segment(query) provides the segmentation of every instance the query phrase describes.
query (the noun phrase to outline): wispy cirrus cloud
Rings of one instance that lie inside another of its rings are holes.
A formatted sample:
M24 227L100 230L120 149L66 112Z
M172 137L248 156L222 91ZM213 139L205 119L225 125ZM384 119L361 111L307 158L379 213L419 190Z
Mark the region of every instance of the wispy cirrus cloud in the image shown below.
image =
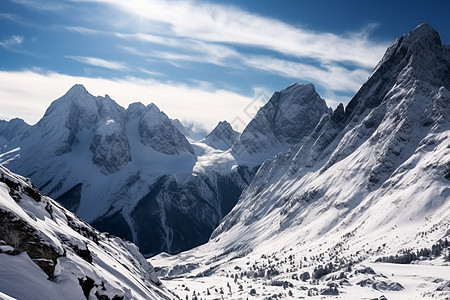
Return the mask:
M66 58L69 58L85 64L108 69L120 71L126 71L130 69L124 64L125 63L114 61L110 61L95 57L75 56L66 56Z
M0 46L4 48L9 50L22 44L24 40L24 37L19 35L13 35L8 39L6 39L2 41L0 41Z
M24 5L37 10L52 11L60 11L68 8L69 6L68 4L61 1L43 0L9 0L11 1L18 4Z
M247 66L269 72L275 73L285 77L296 78L302 78L328 88L331 90L348 92L357 91L370 75L369 71L362 69L348 69L332 63L325 64L318 66L297 62L278 59L266 56L251 56L243 61Z
M232 6L208 3L194 0L189 1L139 0L122 1L118 0L71 0L78 2L90 2L101 3L135 19L139 18L151 24L158 24L160 29L157 34L145 30L145 26L139 33L123 33L118 31L128 29L117 27L111 32L93 30L86 28L71 28L83 34L104 34L135 42L125 46L120 46L126 53L153 59L180 67L193 67L199 63L206 63L220 66L228 69L251 70L261 72L267 72L298 81L308 81L321 86L330 95L337 91L355 92L366 79L386 49L387 43L374 42L369 37L377 24L370 24L358 31L335 34L304 29L300 26L294 26L275 19L254 14ZM146 48L145 44L160 45L158 49ZM258 52L264 52L264 55L257 55Z
M114 0L77 0L83 2L98 2L110 5L130 14L144 18L150 21L162 23L168 27L167 32L175 36L189 38L207 42L228 43L267 49L285 55L302 58L312 58L322 62L343 61L363 67L372 67L376 64L384 50L386 45L372 42L368 37L373 24L358 32L339 35L308 30L290 25L278 20L253 14L235 7L208 3L197 1L174 1L152 0L147 1L133 0L128 1Z

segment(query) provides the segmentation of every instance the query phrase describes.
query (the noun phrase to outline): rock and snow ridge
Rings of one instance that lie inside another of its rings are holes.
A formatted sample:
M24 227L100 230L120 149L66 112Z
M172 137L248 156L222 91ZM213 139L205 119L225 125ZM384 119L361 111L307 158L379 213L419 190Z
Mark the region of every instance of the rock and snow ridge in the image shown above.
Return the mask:
M274 157L278 153L286 151L291 146L299 142L304 137L309 135L324 115L330 114L332 110L328 108L325 102L316 92L314 85L310 84L299 84L295 83L279 92L275 92L266 104L259 110L255 116L246 127L232 148L232 153L236 159L240 164L259 165L266 159Z
M8 121L0 120L0 148L5 144L15 138L23 134L30 126L21 119L17 118L15 118Z
M6 295L11 299L171 299L175 298L159 281L151 264L146 261L135 245L104 233L99 232L62 207L54 200L41 194L28 179L12 173L7 169L0 165L0 214L1 218L0 233L0 298Z
M232 128L231 124L226 121L222 121L204 138L203 142L213 148L225 151L231 148L231 146L235 143L240 133L236 131Z
M450 223L450 80L450 47L441 43L438 33L427 24L422 24L409 33L394 41L368 80L345 108L342 104L330 115L323 117L311 133L287 151L264 163L233 209L224 219L207 244L175 256L160 255L155 258L167 283L180 297L198 295L209 300L221 296L231 299L250 297L261 298L273 298L339 295L346 299L376 298L381 299L414 299L433 298L444 299L450 297L449 255ZM395 265L373 262L377 260L410 262L413 257L416 265ZM177 288L181 282L191 290L187 291Z

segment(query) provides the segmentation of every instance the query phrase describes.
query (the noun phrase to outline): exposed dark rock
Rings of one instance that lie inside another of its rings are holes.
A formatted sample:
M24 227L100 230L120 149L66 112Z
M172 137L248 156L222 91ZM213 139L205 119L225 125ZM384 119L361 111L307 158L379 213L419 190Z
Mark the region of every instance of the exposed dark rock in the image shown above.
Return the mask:
M73 212L74 212L75 214L79 207L81 199L81 193L83 185L84 184L80 183L75 185L66 192L57 198L55 200L62 204L64 207Z
M310 297L314 296L318 296L319 294L319 290L317 288L313 287L313 288L308 289L307 295Z
M57 263L57 258L61 256L56 249L41 240L40 233L30 226L23 220L17 217L14 213L0 209L0 234L5 243L11 246L16 250L20 252L26 252L31 259L46 273L49 278L53 278L55 267Z
M300 275L300 280L305 281L309 280L311 277L310 278L310 274L309 272L305 272L301 274Z
M321 290L320 294L323 295L339 295L339 292L337 288L335 287L327 287L329 288L321 289Z
M401 284L397 282L393 282L377 281L372 284L372 288L376 290L385 291L383 290L390 291L399 291L404 289L404 288Z
M374 270L370 267L366 267L364 268L355 270L355 274L376 274Z
M362 280L355 284L360 286L363 287L364 287L372 285L373 281L374 280L368 279L366 279Z
M90 291L94 288L95 282L93 279L87 276L78 279L80 285L87 300L88 298L89 300Z

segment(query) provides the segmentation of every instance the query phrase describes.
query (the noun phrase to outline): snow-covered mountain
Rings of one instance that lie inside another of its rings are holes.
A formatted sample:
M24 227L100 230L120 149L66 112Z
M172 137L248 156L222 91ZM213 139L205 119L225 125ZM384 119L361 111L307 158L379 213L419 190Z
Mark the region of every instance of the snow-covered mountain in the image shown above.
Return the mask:
M52 199L41 194L28 179L12 173L0 164L0 299L173 299L174 297L160 282L152 265L145 260L135 245L104 233L99 232L79 219Z
M266 104L259 110L255 116L246 127L232 148L232 154L240 164L259 165L266 159L274 157L278 153L286 151L293 145L299 142L304 137L310 134L324 115L331 114L331 109L327 107L325 101L316 92L314 85L310 84L299 84L295 83L279 92L275 92Z
M231 148L231 147L235 142L240 134L232 128L231 124L226 121L221 121L204 139L204 143L208 145L213 148L225 151Z
M0 120L0 148L5 144L13 139L18 136L22 135L30 126L21 119L17 118L13 118L9 122L4 120Z
M216 168L224 151L213 149L203 143L190 143L169 118L153 104L146 106L140 103L133 103L126 110L108 97L93 96L81 85L75 85L63 96L52 103L40 121L13 139L8 136L10 142L0 150L0 162L15 172L31 178L38 188L99 229L110 232L136 243L143 253L150 255L163 251L174 253L194 247L207 241L212 232L237 201L242 191L249 183L255 172L249 168L233 166L230 159L225 167ZM217 159L209 165L211 151Z
M276 299L286 297L298 298L319 295L338 295L346 299L419 299L430 298L447 299L450 295L450 247L450 46L441 44L438 33L427 24L422 24L409 33L394 41L368 80L345 108L341 105L330 115L324 116L312 131L287 151L264 163L233 209L224 219L207 244L176 256L160 255L156 258L157 264L164 267L159 272L178 295L210 299L221 297L232 299L251 297ZM188 290L179 288L181 281ZM400 263L404 265L390 264L385 262Z

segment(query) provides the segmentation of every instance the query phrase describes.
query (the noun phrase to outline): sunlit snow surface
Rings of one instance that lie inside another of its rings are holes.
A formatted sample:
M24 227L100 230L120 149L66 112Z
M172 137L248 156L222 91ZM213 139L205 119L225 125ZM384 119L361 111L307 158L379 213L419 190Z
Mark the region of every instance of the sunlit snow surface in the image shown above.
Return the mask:
M369 79L345 109L339 106L331 116L322 119L312 133L288 151L263 164L235 207L214 232L207 244L175 256L161 254L152 260L160 269L159 273L166 285L182 298L186 296L207 299L273 299L286 298L297 299L316 295L341 299L450 299L450 264L446 259L449 249L437 256L424 257L407 265L375 263L376 259L403 254L408 250L415 252L424 248L431 249L439 240L450 239L450 80L448 76L450 63L450 47L441 44L437 33L425 23L393 43ZM319 276L319 266L332 270ZM306 272L315 278L300 277Z

